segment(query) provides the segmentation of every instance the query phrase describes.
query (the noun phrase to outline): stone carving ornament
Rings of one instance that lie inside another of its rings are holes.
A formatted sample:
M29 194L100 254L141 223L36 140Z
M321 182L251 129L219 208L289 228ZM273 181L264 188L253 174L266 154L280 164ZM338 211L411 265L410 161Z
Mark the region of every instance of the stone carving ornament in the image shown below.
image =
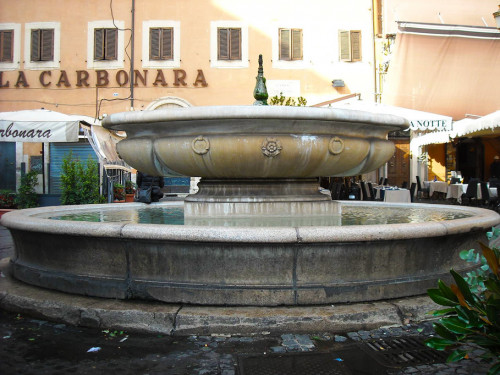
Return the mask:
M282 150L282 146L280 141L274 138L270 138L268 137L263 141L261 149L262 149L262 153L266 156L270 157L274 157L280 154L281 150Z
M194 152L200 155L206 154L208 152L210 148L210 144L208 140L202 136L197 136L192 142L192 148Z

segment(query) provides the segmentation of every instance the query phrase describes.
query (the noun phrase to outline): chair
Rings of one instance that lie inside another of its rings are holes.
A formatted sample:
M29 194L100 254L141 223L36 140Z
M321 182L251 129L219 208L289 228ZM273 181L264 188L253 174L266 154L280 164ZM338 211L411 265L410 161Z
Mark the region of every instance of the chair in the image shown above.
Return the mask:
M360 184L362 196L362 200L365 201L370 200L370 196L368 195L367 186L366 188L366 183L364 181L360 181Z
M481 200L482 206L486 206L490 204L490 194L488 186L486 182L480 182L481 196Z
M500 180L498 178L492 177L491 179L490 177L489 183L489 187L491 188L500 187Z
M386 186L389 184L388 178L384 178L383 185Z
M404 181L401 186L401 188L406 189L408 188L408 182L406 181Z
M382 200L380 199L376 199L376 195L375 190L373 187L372 183L370 182L366 185L368 185L368 189L370 193L371 199L372 200Z
M423 194L426 193L428 198L430 198L430 187L424 188L422 184L419 176L417 174L416 178L417 188L417 198L420 193L420 198L422 198Z
M479 182L479 179L471 179L468 184L466 192L461 196L462 203L463 205L467 205L472 204L473 200L477 202L477 186Z
M331 195L332 200L337 200L339 199L341 183L333 182L330 187Z
M382 185L384 180L384 177L380 177L378 184L378 185Z
M460 178L456 177L451 177L450 184L457 184L461 182Z
M414 200L416 187L417 184L414 182L412 182L410 188L410 193L411 201L413 204Z

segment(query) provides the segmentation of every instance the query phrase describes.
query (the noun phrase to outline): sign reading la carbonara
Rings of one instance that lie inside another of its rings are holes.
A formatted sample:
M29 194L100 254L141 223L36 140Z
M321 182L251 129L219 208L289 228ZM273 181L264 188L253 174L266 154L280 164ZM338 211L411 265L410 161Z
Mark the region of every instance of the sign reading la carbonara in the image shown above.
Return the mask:
M78 142L78 135L79 121L69 122L43 122L21 121L0 121L0 141L7 142Z

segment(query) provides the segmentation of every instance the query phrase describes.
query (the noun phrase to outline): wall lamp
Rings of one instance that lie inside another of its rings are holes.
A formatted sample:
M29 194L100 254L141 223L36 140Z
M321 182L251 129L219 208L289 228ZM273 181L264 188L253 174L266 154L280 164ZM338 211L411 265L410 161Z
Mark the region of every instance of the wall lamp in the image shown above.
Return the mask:
M332 82L333 87L345 87L345 84L343 80L339 79L334 79Z

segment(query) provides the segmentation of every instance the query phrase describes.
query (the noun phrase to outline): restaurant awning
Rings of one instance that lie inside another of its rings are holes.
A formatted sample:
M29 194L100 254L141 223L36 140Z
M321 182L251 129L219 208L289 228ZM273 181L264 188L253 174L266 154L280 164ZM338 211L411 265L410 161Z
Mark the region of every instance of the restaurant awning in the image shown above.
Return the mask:
M344 108L379 113L390 114L402 117L408 120L410 124L409 130L451 130L452 124L452 118L448 116L444 116L439 114L421 111L395 106L361 100L356 100L351 100L341 101L329 104L329 107L334 108Z
M454 137L470 137L493 136L500 136L500 110L499 110L479 118L468 118L458 121L453 124L453 129Z
M500 31L491 27L467 26L423 23L399 22L394 51L391 58L382 99L385 104L443 114L451 117L456 120L461 120L468 114L483 116L498 109L500 90L497 79L500 75Z
M7 142L78 142L78 135L80 123L90 124L86 121L86 116L70 115L43 109L27 110L0 113L0 141Z

